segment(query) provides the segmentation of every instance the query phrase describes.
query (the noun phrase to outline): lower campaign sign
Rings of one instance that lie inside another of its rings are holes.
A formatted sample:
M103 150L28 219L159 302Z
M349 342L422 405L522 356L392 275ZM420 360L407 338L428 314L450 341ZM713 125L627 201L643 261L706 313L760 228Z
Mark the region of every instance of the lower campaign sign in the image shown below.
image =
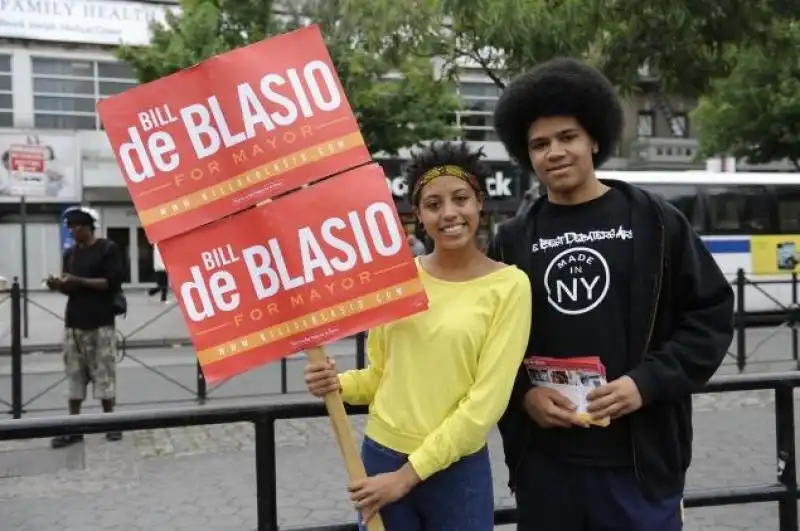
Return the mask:
M383 173L378 165L373 164L348 171L263 205L161 242L160 249L208 382L225 379L290 354L328 343L374 326L426 310L428 302Z

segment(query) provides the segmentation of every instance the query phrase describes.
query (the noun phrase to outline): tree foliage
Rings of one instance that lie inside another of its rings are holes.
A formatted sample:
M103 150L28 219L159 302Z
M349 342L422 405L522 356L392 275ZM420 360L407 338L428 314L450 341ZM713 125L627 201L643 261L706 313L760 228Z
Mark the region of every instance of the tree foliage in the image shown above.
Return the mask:
M800 171L800 20L785 19L772 24L768 42L740 46L734 52L736 63L729 77L715 80L708 94L702 98L692 117L699 134L701 155L712 156L723 154L742 159L752 164L760 164L787 159Z
M580 57L604 71L622 92L632 92L637 85L637 70L646 63L658 76L662 90L688 96L698 96L706 89L711 79L727 75L733 65L726 47L744 40L760 38L765 21L770 20L779 1L789 10L789 0L719 0L712 2L699 2L695 0L342 0L369 30L371 38L385 42L387 35L395 34L396 43L412 53L447 55L453 65L457 58L467 58L479 65L502 88L508 78L554 56ZM397 37L397 28L404 29Z
M400 149L427 140L454 137L453 116L459 105L450 80L437 75L428 60L418 55L398 55L396 47L365 39L364 34L341 0L299 0L289 3L290 12L276 13L277 2L270 0L182 0L180 14L168 13L165 24L154 23L151 27L152 39L150 45L139 47L122 46L118 50L118 57L130 65L140 82L148 82L194 65L210 57L310 23L319 24L338 74L371 152L393 155Z

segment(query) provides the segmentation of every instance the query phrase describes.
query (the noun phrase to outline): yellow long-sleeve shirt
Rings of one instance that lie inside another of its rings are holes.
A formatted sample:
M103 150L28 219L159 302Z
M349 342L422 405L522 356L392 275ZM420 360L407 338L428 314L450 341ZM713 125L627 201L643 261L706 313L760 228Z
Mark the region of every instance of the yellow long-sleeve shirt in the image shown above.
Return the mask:
M367 343L369 367L345 372L339 376L344 402L370 406L365 434L381 445L409 455L409 460L415 471L423 480L482 447L489 431L497 422L507 406L514 381L528 342L532 312L531 291L528 277L514 266L507 266L482 277L465 282L451 282L435 278L417 266L430 303L429 310L370 330Z

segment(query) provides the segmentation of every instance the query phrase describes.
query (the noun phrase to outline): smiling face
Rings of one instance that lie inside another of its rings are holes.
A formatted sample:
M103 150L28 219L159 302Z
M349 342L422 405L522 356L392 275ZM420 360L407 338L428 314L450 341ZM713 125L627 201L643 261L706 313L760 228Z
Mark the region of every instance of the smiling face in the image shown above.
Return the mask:
M436 249L449 250L457 250L469 245L474 245L475 237L479 224L482 203L473 187L460 178L446 175L435 178L422 188L419 203L415 206L415 211L426 232L434 241Z
M574 117L547 117L536 120L528 130L528 148L530 161L537 175L550 194L569 196L584 188L594 180L594 167L592 156L596 149L596 144Z

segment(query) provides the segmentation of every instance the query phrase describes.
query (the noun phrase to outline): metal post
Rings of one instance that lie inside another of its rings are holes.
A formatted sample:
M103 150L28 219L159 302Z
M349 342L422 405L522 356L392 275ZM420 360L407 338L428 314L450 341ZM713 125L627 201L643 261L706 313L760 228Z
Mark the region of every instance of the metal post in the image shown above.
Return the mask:
M24 298L23 303L23 316L24 336L27 340L29 336L29 305L28 301L29 295L28 268L27 235L27 205L25 196L23 194L20 199L21 229L21 246L22 274L21 272L23 294Z
M21 328L21 294L20 285L17 277L14 277L11 292L11 360L12 414L14 419L19 419L22 415L23 400L22 399L22 351Z
M254 422L255 436L256 483L257 497L257 531L279 531L277 513L277 488L275 444L275 434L274 419L265 414L261 414Z
M280 362L281 372L281 394L288 394L287 368L287 362L286 358L281 358Z
M366 367L366 332L359 332L356 337L356 366L358 369L362 369Z
M198 403L203 404L207 401L207 383L199 361L197 361L196 366L197 393Z
M736 353L737 367L740 374L744 371L746 364L746 338L745 315L745 290L746 282L744 270L741 268L737 270L736 291L736 329L737 349Z
M779 503L779 531L798 531L798 491L796 465L796 455L794 409L794 395L792 386L783 382L776 387L775 392L776 443L778 462L778 481L786 487L786 493Z
M792 302L790 314L791 331L792 353L794 359L797 363L797 368L800 369L800 355L798 343L798 321L800 318L800 308L798 305L798 275L796 272L792 272L791 278L792 292Z

